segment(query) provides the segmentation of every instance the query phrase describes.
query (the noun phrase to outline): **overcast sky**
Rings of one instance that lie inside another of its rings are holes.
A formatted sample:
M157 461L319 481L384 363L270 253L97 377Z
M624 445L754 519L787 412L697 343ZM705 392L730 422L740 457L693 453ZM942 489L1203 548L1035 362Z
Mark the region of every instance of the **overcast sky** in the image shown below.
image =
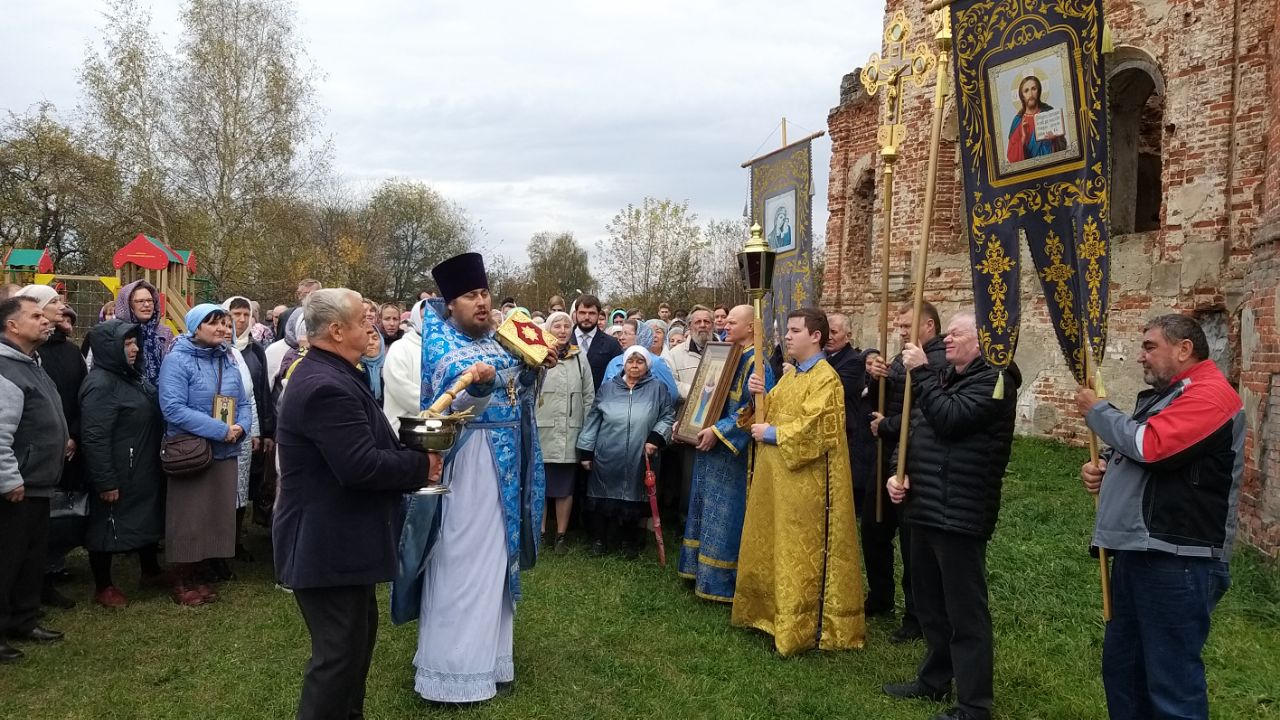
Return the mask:
M422 180L460 204L484 227L484 242L523 262L528 238L536 232L569 230L592 251L616 211L649 195L688 201L701 220L741 217L747 193L746 160L781 143L776 125L786 115L791 139L825 128L827 111L838 102L840 79L878 49L884 10L879 0L825 1L698 0L625 2L555 0L440 3L435 0L299 0L297 30L322 78L317 87L325 132L333 138L336 172L358 191L367 192L388 176ZM102 25L103 5L95 0L8 2L0 34L0 108L18 112L47 99L69 117L79 101L77 77L87 43ZM815 228L824 231L830 145L825 137L814 144ZM154 25L168 46L177 39L176 1L154 2Z

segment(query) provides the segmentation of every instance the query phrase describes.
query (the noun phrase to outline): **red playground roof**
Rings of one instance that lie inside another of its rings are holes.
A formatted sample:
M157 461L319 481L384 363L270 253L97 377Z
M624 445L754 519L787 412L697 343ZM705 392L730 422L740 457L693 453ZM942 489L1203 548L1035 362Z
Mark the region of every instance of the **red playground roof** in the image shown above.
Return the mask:
M163 242L155 238L139 233L135 238L119 250L113 257L113 266L118 269L128 262L150 270L162 270L170 264L187 264L188 261Z

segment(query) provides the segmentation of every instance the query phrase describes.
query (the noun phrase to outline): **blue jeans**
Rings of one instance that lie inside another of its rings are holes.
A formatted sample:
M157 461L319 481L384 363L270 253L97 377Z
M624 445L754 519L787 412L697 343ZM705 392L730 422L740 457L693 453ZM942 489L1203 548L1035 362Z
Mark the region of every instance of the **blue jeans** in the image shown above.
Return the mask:
M1208 720L1207 686L1201 653L1209 632L1211 612L1231 584L1227 563L1209 558L1184 557L1156 551L1115 551L1111 572L1113 616L1105 631L1102 670L1110 720Z

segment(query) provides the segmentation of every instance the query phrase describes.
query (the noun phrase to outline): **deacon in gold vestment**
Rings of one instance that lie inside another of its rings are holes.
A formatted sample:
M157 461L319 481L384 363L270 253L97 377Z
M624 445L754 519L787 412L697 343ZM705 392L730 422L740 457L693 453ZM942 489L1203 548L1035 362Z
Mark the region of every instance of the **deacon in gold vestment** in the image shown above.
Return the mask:
M786 341L788 354L795 358L795 369L786 372L767 397L765 423L751 425L756 450L749 488L731 623L736 626L756 628L773 636L776 649L784 657L815 648L824 650L861 648L866 637L860 553L844 420L842 383L821 352L829 336L829 324L823 311L805 307L788 315ZM757 375L749 382L753 393L763 391Z

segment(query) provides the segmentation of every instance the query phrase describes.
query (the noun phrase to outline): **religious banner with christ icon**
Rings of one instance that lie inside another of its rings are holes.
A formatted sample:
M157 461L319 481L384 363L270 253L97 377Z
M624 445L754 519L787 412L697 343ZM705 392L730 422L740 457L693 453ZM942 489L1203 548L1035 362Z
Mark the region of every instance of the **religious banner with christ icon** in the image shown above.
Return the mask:
M960 0L951 6L955 53L956 102L978 330L983 356L1001 371L1014 361L1020 317L1019 286L1020 238L1026 238L1057 338L1076 381L1086 382L1088 349L1099 364L1105 347L1108 300L1108 133L1102 49L1103 11L1100 0Z
M811 140L821 134L815 134L749 162L751 185L750 221L760 225L770 248L777 252L772 283L772 292L766 297L763 315L765 335L770 346L781 341L774 329L785 327L785 316L793 309L818 304L814 294L812 259L812 198L813 194Z

